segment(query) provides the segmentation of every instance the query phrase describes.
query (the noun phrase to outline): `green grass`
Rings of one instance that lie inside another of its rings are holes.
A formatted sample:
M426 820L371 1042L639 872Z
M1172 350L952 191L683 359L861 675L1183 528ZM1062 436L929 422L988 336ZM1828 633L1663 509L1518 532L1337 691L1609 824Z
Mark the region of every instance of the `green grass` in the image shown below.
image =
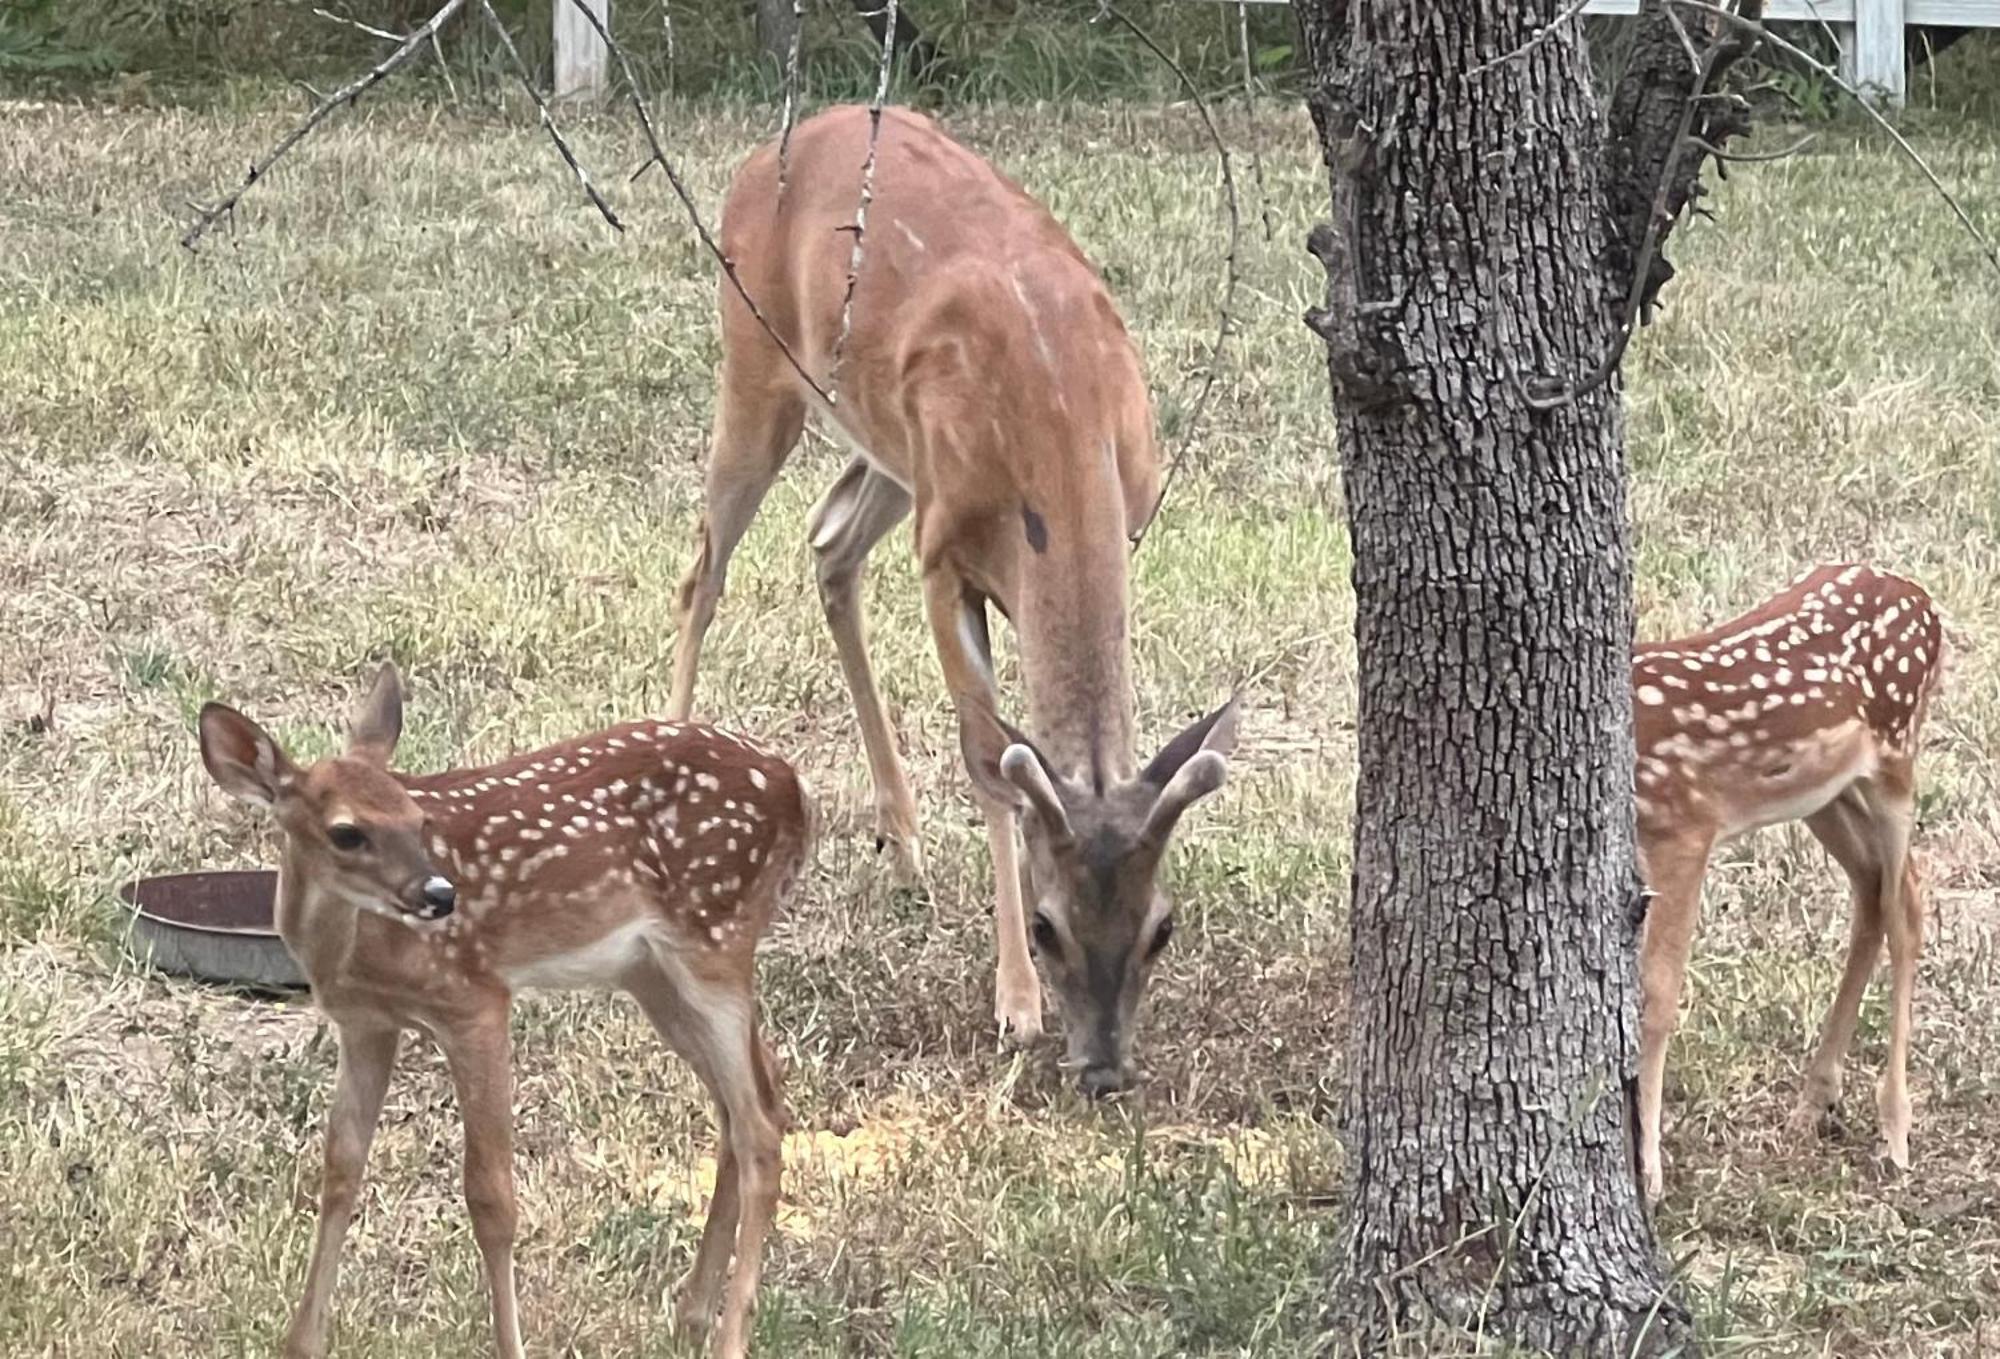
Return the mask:
M13 105L1 126L0 445L0 1352L87 1355L270 1352L302 1276L331 1043L310 1011L163 984L122 961L113 889L132 874L263 860L263 830L205 782L190 727L200 701L226 695L307 754L327 750L368 662L393 654L411 682L406 763L473 761L663 706L674 587L689 553L716 356L711 270L658 181L622 182L639 153L622 121L580 119L576 139L633 228L616 238L582 205L530 121L384 103L307 141L198 257L174 244L184 201L205 196L288 126L291 104L268 95L222 112ZM1306 1354L1316 1342L1316 1287L1332 1250L1354 712L1348 563L1321 352L1299 322L1318 272L1299 246L1325 192L1303 115L1270 109L1226 130L1262 148L1268 203L1249 202L1240 331L1190 460L1139 562L1135 638L1147 744L1247 680L1247 731L1231 790L1194 820L1168 871L1184 925L1154 987L1143 1107L1093 1110L1063 1088L1050 1053L998 1054L990 1032L988 868L901 535L880 553L868 586L874 651L926 813L927 895L898 891L872 852L865 767L810 580L803 518L841 459L817 438L798 456L742 550L707 651L700 706L796 755L828 813L818 866L764 958L761 982L800 1126L884 1152L879 1162L802 1161L757 1323L765 1354ZM1627 365L1641 620L1648 635L1685 631L1740 607L1818 558L1867 556L1931 585L1963 643L1927 738L1923 827L1934 908L1918 1006L1916 1173L1884 1181L1870 1160L1884 999L1871 992L1839 1134L1793 1146L1780 1129L1845 940L1844 887L1802 830L1767 834L1717 863L1670 1080L1667 1198L1659 1222L1720 1354L1969 1355L2000 1343L1996 982L2000 600L2000 324L1991 277L1910 170L1861 129L1837 124L1802 158L1738 171L1674 251L1683 272ZM693 1083L622 1000L548 996L518 1007L523 1304L534 1353L669 1354L662 1297L692 1252L689 1177L711 1134ZM951 124L1051 203L1113 280L1166 409L1186 404L1212 332L1220 267L1214 168L1184 112L1139 108L956 115ZM457 1190L456 1123L439 1059L419 1051L395 1084L337 1301L339 1354L483 1354L484 1302ZM2000 219L2000 139L1989 127L1917 119L1914 135L1983 220ZM680 106L664 122L704 205L770 120Z

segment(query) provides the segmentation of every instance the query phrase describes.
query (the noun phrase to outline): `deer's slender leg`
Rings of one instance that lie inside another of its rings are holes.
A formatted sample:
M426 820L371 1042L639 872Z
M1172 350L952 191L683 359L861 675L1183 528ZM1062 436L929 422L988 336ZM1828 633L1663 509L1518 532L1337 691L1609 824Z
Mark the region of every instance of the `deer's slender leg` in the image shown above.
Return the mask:
M742 1359L746 1352L750 1317L762 1269L764 1243L775 1216L782 1176L782 1114L773 1073L759 1037L748 981L749 956L742 958L743 975L734 981L699 977L676 960L657 954L665 982L659 994L672 1044L690 1053L691 1063L713 1081L721 1105L736 1179L735 1268L728 1281L714 1347L719 1359ZM709 1239L707 1230L683 1305L683 1317L705 1305L701 1290L712 1286L708 1274L719 1274L727 1255L705 1260ZM718 1201L722 1200L722 1165L718 1165Z
M691 715L700 650L724 587L730 558L803 430L805 404L791 389L769 386L760 367L724 360L716 402L697 555L680 585L677 606L679 632L669 714L683 721Z
M809 523L809 538L816 555L819 594L857 715L870 768L876 808L878 843L890 846L905 879L914 880L921 874L921 850L915 803L897 751L895 736L867 654L861 599L862 572L868 552L910 511L911 497L902 487L856 456L816 507Z
M1012 807L996 802L975 787L975 794L986 820L995 877L996 978L995 1016L1003 1035L1027 1044L1039 1038L1043 1030L1040 986L1030 954L1026 928L1017 831L1018 812ZM968 713L996 714L997 706L990 654L986 649L985 603L949 567L941 564L926 571L924 581L927 612L947 684L965 722Z
M1824 1115L1838 1104L1842 1089L1842 1065L1851 1044L1863 996L1881 953L1884 930L1881 863L1863 801L1850 791L1805 820L1809 829L1841 866L1849 880L1852 901L1848 950L1841 981L1825 1018L1791 1122L1795 1134L1811 1135Z
M1882 909L1891 968L1891 1028L1888 1061L1878 1086L1877 1101L1884 1156L1900 1171L1910 1168L1909 1139L1912 1118L1907 1078L1917 968L1922 938L1922 902L1910 856L1910 841L1915 811L1912 788L1888 786L1887 780L1878 780L1867 787L1882 870Z
M372 1027L346 1023L338 1029L339 1052L335 1091L327 1118L325 1156L316 1237L303 1294L284 1341L286 1359L315 1359L324 1352L329 1304L336 1281L340 1252L352 1218L367 1158L394 1063L400 1030L394 1026Z
M517 1213L512 1163L512 1092L511 1045L505 1004L446 1036L443 1045L458 1097L465 1135L464 1194L489 1287L495 1350L500 1359L521 1359L523 1352L519 1326L513 1252Z
M1678 1021L1677 1008L1699 911L1700 888L1713 844L1713 835L1702 829L1648 843L1645 871L1653 896L1646 914L1640 969L1642 994L1639 1086L1640 1172L1648 1202L1657 1202L1662 1193L1661 1116L1667 1047Z
M627 981L627 987L664 1041L688 1062L715 1102L718 1130L716 1180L695 1261L678 1288L677 1327L696 1334L712 1327L735 1244L740 1211L740 1185L728 1105L724 1100L709 1047L699 1040L701 1031L671 971L666 966L638 969Z

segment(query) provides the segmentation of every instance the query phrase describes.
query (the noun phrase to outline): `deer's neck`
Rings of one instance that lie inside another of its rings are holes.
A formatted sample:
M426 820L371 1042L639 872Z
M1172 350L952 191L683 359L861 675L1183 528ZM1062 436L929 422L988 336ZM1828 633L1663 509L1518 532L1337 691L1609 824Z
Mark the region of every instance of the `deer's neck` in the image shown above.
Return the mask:
M309 876L288 847L280 863L274 913L278 933L315 987L333 978L353 948L356 921L354 909L327 899L312 886Z
M1100 789L1134 776L1135 715L1131 676L1128 553L1121 514L1086 530L1072 519L1068 544L1059 543L1054 529L1045 525L1042 536L1029 531L1031 550L1026 559L1015 621L1028 701L1030 731L1043 751L1066 775L1087 786ZM1031 548L1038 536L1045 544L1039 553Z

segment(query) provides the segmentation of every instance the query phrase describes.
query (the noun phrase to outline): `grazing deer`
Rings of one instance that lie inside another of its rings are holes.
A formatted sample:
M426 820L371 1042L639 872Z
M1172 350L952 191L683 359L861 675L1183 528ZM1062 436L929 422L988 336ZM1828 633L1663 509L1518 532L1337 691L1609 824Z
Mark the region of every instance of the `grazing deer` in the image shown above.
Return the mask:
M1661 1196L1660 1116L1665 1057L1697 917L1699 888L1715 844L1752 829L1801 818L1849 876L1854 909L1845 972L1812 1056L1792 1123L1808 1134L1839 1100L1843 1059L1886 932L1892 974L1891 1045L1877 1095L1883 1150L1894 1167L1908 1169L1911 1115L1906 1076L1923 907L1909 843L1915 812L1915 762L1921 726L1943 663L1942 621L1923 588L1910 581L1857 564L1819 566L1750 612L1694 637L1639 647L1634 661L1638 834L1643 872L1654 895L1647 911L1641 962L1643 998L1639 1099L1641 1175L1650 1201Z
M206 704L198 721L204 766L228 794L271 809L283 835L276 925L339 1033L338 1079L328 1118L319 1223L304 1293L284 1343L288 1357L322 1354L337 1263L402 1031L416 1028L442 1047L456 1088L465 1130L465 1195L490 1289L496 1351L505 1359L521 1356L512 1255L516 1211L511 1160L510 996L518 987L623 988L698 1075L716 1102L720 1132L716 1193L678 1308L682 1326L705 1331L721 1303L717 1353L740 1357L779 1189L782 1115L773 1061L758 1035L753 992L753 947L802 861L808 837L806 801L787 763L710 727L636 722L479 768L413 777L389 770L403 712L398 677L386 666L358 712L345 753L301 768L254 722L221 703Z
M919 871L917 813L865 647L860 606L861 572L869 550L912 510L927 618L960 721L961 747L987 822L997 893L996 1018L1003 1032L1032 1041L1043 1025L1015 834L1018 819L1026 842L1034 949L1066 1012L1070 1062L1092 1094L1128 1087L1134 1011L1172 923L1155 879L1165 845L1184 808L1222 784L1235 730L1233 701L1187 728L1142 768L1136 759L1128 562L1130 537L1151 517L1161 484L1154 428L1138 355L1099 276L1049 211L922 115L884 110L864 252L845 321L855 208L869 137L868 110L843 106L797 127L784 180L776 141L754 152L733 179L722 214L722 243L749 294L806 370L834 396L829 405L803 380L726 280L721 289L722 360L697 557L681 585L672 713L690 714L701 644L723 590L730 556L813 413L855 450L809 520L820 595L858 718L874 784L878 835L910 874ZM987 624L989 602L1016 627L1033 739L1000 720Z

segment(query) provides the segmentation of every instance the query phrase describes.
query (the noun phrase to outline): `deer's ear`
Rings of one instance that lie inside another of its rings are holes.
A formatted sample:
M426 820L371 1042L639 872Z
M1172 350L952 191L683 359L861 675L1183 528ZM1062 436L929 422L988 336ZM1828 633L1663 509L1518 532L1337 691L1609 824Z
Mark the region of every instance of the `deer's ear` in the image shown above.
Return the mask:
M272 806L289 787L296 775L296 768L267 732L252 720L224 704L212 702L204 705L199 718L199 741L204 766L222 789L240 800L267 807Z
M368 694L357 708L351 724L348 751L350 755L386 766L393 753L401 732L403 703L400 680L393 663L384 663Z
M1190 724L1168 742L1142 772L1141 779L1163 789L1196 754L1210 751L1226 760L1235 748L1240 710L1239 695L1233 695L1212 712Z
M1069 818L1059 790L1062 782L1030 739L1005 721L990 713L975 713L961 723L961 739L967 767L977 785L989 797L1009 806L1031 808L1051 836L1060 843L1074 839Z
M1237 733L1239 708L1236 694L1211 713L1188 726L1167 743L1142 774L1142 779L1160 790L1140 838L1157 848L1164 846L1183 812L1194 802L1220 789L1227 777L1227 756L1233 752Z

